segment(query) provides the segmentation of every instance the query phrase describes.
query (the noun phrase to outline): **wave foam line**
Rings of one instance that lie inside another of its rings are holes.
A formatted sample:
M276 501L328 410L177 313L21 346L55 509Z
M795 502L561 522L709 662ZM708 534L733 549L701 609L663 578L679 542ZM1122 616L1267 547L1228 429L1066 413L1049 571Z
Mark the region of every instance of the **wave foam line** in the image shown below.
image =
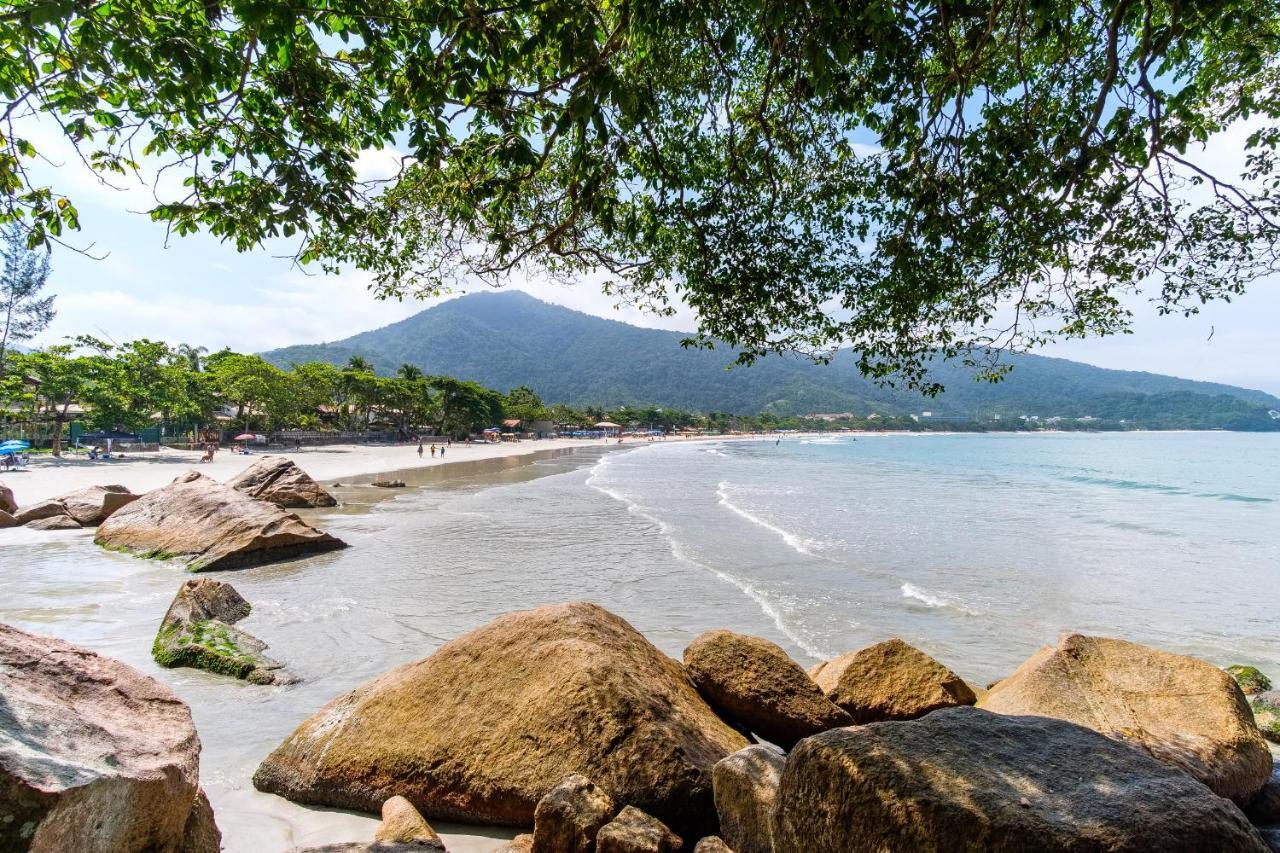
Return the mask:
M761 518L738 506L729 499L727 492L729 484L725 482L719 482L716 494L719 504L752 523L765 529L780 537L787 545L800 554L807 556L815 556L805 540L790 532Z
M656 525L667 542L673 557L678 561L710 573L739 590L758 605L763 613L771 619L777 629L807 653L821 660L826 660L833 656L816 647L788 625L778 607L761 591L751 583L687 555L666 522L650 513L640 504L613 490L593 482L596 478L596 472L594 467L593 472L587 481L587 485L599 492L623 504L629 513L636 515Z
M917 601L928 607L937 609L944 608L949 608L957 610L968 615L978 615L976 611L957 603L949 598L930 592L910 583L904 583L901 587L901 592L903 597Z

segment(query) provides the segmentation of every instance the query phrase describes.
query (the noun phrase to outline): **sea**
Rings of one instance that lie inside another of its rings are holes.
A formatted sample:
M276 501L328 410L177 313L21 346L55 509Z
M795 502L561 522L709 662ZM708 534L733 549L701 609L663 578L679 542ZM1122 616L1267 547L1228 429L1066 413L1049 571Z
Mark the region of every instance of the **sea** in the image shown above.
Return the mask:
M1280 679L1280 434L1130 432L1114 434L901 434L631 442L396 474L411 486L392 493L351 482L336 491L344 506L308 517L353 546L341 552L217 575L233 584L255 609L240 626L269 643L270 653L304 679L298 686L263 688L196 671L159 669L149 657L153 634L183 575L176 567L98 550L87 533L32 534L5 540L0 551L0 621L88 645L158 676L191 705L203 743L202 772L230 853L284 850L296 845L370 839L374 822L337 812L299 808L251 789L256 764L298 724L327 701L398 664L426 656L442 643L508 611L573 600L592 600L620 614L673 657L704 630L721 627L774 639L804 665L892 637L901 637L981 687L1004 676L1041 646L1070 631L1119 637L1202 658L1218 665L1247 662ZM444 826L451 849L485 851L504 833Z

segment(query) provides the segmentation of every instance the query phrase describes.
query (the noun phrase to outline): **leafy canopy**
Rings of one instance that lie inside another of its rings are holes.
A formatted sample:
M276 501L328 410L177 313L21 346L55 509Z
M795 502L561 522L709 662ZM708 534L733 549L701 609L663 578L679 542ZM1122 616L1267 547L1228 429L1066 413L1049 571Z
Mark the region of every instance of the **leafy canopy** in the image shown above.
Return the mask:
M704 342L722 338L750 359L766 351L797 350L822 358L836 345L856 346L863 371L883 379L894 372L929 391L928 357L1032 346L1053 337L1116 333L1128 326L1123 293L1147 284L1164 311L1194 311L1202 301L1230 297L1277 265L1280 118L1280 9L1267 0L989 0L985 2L714 0L317 0L302 5L252 0L16 0L0 13L0 184L7 217L25 220L36 243L78 226L75 203L29 177L36 146L22 134L24 113L51 116L99 172L128 174L149 154L185 176L183 195L159 199L151 214L181 234L206 229L248 250L276 236L296 237L302 260L371 269L382 295L434 290L470 275L498 280L523 267L566 277L603 269L609 292L663 311L677 295L696 309ZM1237 125L1248 135L1244 167L1222 173L1201 156L1209 136ZM358 181L354 162L362 149L407 149L399 174L386 181Z

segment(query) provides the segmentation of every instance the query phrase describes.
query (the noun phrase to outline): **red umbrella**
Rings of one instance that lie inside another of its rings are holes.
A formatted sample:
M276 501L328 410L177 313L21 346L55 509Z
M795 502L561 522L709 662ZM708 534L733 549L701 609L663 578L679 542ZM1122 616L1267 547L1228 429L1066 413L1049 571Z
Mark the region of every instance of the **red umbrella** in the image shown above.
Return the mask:
M248 433L243 433L236 436L232 439L238 441L243 441L254 440L257 438L256 434Z

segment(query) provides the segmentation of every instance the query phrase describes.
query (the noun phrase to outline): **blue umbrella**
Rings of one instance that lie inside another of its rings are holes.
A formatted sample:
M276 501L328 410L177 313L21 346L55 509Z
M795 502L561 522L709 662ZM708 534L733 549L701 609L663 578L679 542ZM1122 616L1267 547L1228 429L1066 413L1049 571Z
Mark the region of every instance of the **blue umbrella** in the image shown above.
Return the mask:
M14 453L30 449L30 443L22 440L11 440L0 443L0 453Z

